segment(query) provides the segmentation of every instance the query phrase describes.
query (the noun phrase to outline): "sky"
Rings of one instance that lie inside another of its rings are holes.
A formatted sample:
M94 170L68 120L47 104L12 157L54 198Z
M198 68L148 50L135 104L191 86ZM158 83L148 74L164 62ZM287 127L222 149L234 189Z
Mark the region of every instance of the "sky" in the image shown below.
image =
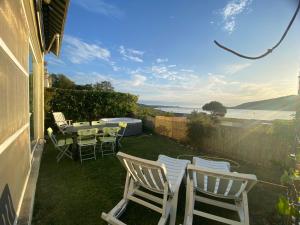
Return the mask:
M300 14L296 19L289 33L283 43L270 55L260 60L251 61L237 57L217 47L212 41L216 40L231 48L248 55L257 55L264 52L278 41L290 20L297 6L298 0L176 0L71 0L67 18L60 57L58 58L52 54L46 55L49 73L62 73L78 84L83 84L99 82L106 80L111 82L117 91L139 95L139 103L198 107L210 101L217 100L228 106L233 106L245 102L289 95L297 93L300 67Z

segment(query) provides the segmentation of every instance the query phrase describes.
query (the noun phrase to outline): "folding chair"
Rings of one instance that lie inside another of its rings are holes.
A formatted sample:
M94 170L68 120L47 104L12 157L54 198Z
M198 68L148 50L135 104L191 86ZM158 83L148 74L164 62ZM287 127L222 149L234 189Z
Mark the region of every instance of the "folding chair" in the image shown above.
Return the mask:
M56 124L59 130L64 134L65 134L65 129L68 127L72 126L71 121L73 120L66 120L64 114L61 112L54 112L52 113Z
M78 136L77 138L78 142L80 159L81 163L85 160L94 159L96 160L96 143L97 145L96 134L98 133L98 129L97 128L93 128L91 129L82 129L77 131Z
M125 122L119 122L119 124L118 124L121 129L120 128L120 133L119 131L117 137L118 141L118 145L121 147L122 147L121 142L121 141L123 138L125 134L127 126L127 123Z
M251 174L234 173L227 170L207 168L204 165L200 166L197 163L197 159L193 158L193 164L188 165L187 170L186 204L185 211L184 225L193 225L193 216L196 215L227 224L242 225L249 225L249 216L247 194L257 182L256 176ZM240 221L238 221L226 218L195 209L195 202L199 202L235 211L238 213ZM227 199L232 200L234 204L223 201ZM198 194L202 192L202 196Z
M118 127L105 127L102 129L102 133L101 133L99 138L100 144L100 148L102 156L102 157L105 155L115 154L115 149L117 141L117 137L118 131L121 129ZM107 147L108 145L108 149Z
M51 127L50 126L47 130L49 138L50 138L55 147L59 152L59 153L56 157L58 163L64 155L70 158L71 159L73 159L72 154L72 153L69 149L69 148L73 143L73 139L71 138L65 138L57 140L55 136Z
M111 225L127 225L118 219L125 209L129 201L135 202L161 214L158 225L165 225L170 216L170 225L175 225L177 206L179 188L185 173L187 164L191 161L171 158L160 154L157 161L151 161L136 157L120 152L118 152L117 156L126 170L127 172L126 181L124 190L123 199L108 213L102 213L102 218ZM148 224L145 222L137 222L134 224Z

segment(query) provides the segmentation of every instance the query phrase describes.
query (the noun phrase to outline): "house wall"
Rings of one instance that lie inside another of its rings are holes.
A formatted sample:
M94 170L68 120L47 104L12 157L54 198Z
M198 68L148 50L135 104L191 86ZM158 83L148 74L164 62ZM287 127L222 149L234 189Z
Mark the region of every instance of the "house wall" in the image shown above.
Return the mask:
M44 63L44 56L41 50L36 22L34 6L34 0L0 0L0 200L0 225L1 223L1 209L8 202L3 194L3 190L8 187L10 200L12 204L11 215L16 215L9 218L11 220L18 216L19 211L31 166L31 160L32 154L30 141L29 122L29 56L30 48L33 55L34 61L33 65L34 81L34 123L34 135L36 140L43 138L44 129L43 125L44 117L43 112L44 104L43 100L44 82L43 69Z

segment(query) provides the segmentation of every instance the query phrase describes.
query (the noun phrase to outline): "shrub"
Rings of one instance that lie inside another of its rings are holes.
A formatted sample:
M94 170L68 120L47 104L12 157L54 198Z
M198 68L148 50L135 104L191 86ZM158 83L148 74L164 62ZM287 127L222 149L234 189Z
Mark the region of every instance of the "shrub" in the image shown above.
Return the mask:
M201 146L204 139L205 138L211 137L216 130L216 125L217 127L218 122L217 118L210 116L209 116L204 113L199 113L195 111L191 113L192 114L188 117L189 121L187 125L188 127L187 133L188 139L188 140L191 144L197 146Z
M117 117L132 116L136 108L138 98L137 96L125 93L113 92L106 92L91 90L79 90L61 89L51 88L49 89L45 89L45 114L46 126L52 125L53 120L52 115L53 111L63 112L66 118L75 121L85 121L98 120L104 117Z

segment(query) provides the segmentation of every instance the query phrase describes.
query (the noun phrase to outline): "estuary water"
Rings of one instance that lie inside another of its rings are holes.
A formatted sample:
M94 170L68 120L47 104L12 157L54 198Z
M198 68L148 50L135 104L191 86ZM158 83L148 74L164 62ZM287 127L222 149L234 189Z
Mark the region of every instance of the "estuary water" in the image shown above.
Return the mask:
M264 110L256 110L236 109L227 109L227 113L226 113L225 117L230 118L246 119L265 120L270 120L268 121L279 119L286 120L290 120L294 118L295 112L296 111L284 111ZM205 112L201 109L197 108L191 108L177 107L179 108L171 107L159 107L161 108L156 108L158 109L166 112L179 113L189 114L194 110L198 111L199 112Z

